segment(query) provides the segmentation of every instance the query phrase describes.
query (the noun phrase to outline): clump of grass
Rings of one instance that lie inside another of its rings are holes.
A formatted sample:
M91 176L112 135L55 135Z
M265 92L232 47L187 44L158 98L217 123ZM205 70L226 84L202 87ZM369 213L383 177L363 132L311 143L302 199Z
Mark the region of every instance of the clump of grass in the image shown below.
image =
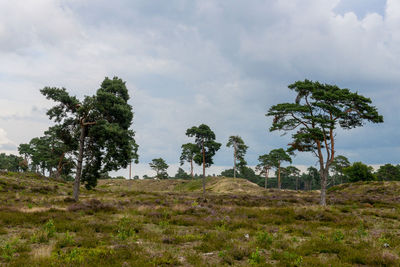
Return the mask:
M135 226L132 220L131 219L127 217L123 217L118 223L116 231L116 237L121 240L125 240L129 238L133 238L134 240L137 236L136 235L139 231L139 227Z
M75 242L73 235L70 234L68 230L57 243L56 246L58 248L62 248L72 246L76 243Z
M338 230L336 230L332 235L332 237L333 241L337 242L341 242L344 238L345 237L342 231Z
M249 264L252 265L259 265L265 262L265 257L262 256L259 248L256 248L256 251L252 252L249 257Z
M265 231L258 231L256 235L256 243L259 247L264 248L269 248L272 244L274 239L272 235Z
M22 242L19 238L15 238L13 239L8 241L1 245L0 246L0 258L6 261L10 261L14 258L17 253L25 252L30 250L26 243Z
M13 257L16 252L15 243L15 241L11 241L13 242L7 242L2 246L0 248L0 254L2 259L6 261L10 261Z
M30 239L31 243L44 243L48 242L50 238L51 238L55 235L56 231L56 228L52 219L50 219L50 220L46 222L42 229L36 232L32 235Z

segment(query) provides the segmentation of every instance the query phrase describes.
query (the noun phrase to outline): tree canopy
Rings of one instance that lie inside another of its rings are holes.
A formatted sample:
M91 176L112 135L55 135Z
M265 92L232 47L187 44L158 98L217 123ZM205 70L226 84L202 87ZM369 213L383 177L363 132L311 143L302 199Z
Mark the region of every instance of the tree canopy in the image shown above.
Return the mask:
M167 170L169 166L165 161L164 159L160 158L155 158L157 159L153 159L152 162L149 163L151 170L152 168L155 172L156 170L156 177L159 179L167 179L168 177L168 175Z
M381 166L380 167L379 169L378 169L376 174L378 179L382 181L400 181L400 165L395 166L391 164L386 164Z
M236 178L237 166L238 164L239 168L243 168L247 163L244 158L245 155L248 148L248 147L240 136L230 136L228 140L227 147L233 147L234 151L234 178Z
M79 146L76 167L76 172L74 188L74 198L78 201L79 193L79 187L82 179L88 189L96 186L98 177L102 174L113 170L117 170L122 167L126 168L131 161L138 158L137 152L138 146L134 139L134 132L129 129L132 123L133 115L132 108L128 103L129 95L124 81L116 77L112 79L105 78L95 95L91 96L86 96L80 101L77 97L69 95L65 88L44 87L41 92L47 99L52 100L58 104L46 112L66 133L69 132L71 138L79 139Z
M312 152L318 159L320 168L321 184L321 196L320 205L326 205L326 193L327 179L329 172L329 167L332 163L335 157L335 131L339 126L343 129L350 129L363 126L365 120L375 123L382 123L384 118L380 115L375 107L371 105L372 101L368 98L352 92L348 89L342 89L335 85L324 84L307 80L303 81L298 81L288 86L290 90L293 90L297 95L294 102L290 103L283 103L272 106L266 115L273 117L273 121L270 131L282 131L287 132L294 131L292 137L293 141L290 145L289 151L305 151Z
M205 198L205 168L211 166L213 163L213 158L216 153L220 148L221 144L215 141L216 137L214 132L210 128L210 127L202 123L199 127L194 126L186 130L186 136L195 138L195 143L198 148L197 152L194 158L195 163L199 165L203 164L203 195Z
M265 154L258 157L259 164L256 167L256 171L260 171L260 175L264 175L265 176L265 180L264 187L267 188L268 186L268 182L269 172L271 168L273 168L275 163L270 154Z
M280 149L274 149L270 151L269 156L271 161L273 165L273 167L275 167L277 171L278 183L278 189L281 189L281 166L282 162L287 162L292 163L292 160L290 156L283 148L278 148Z
M181 146L182 150L180 158L180 165L182 166L184 163L186 161L190 163L190 170L192 179L194 179L193 166L193 162L195 157L199 152L199 148L197 144L187 143L188 144L184 144Z
M344 173L348 178L350 182L365 181L371 181L376 180L376 176L373 173L373 168L360 162L355 162L350 166L343 169Z

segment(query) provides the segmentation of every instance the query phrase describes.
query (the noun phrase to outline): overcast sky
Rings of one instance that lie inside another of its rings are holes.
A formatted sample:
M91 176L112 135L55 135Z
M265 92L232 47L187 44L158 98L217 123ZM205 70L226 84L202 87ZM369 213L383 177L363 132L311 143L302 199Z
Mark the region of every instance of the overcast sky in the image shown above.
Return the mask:
M268 132L272 120L264 116L271 105L294 100L295 95L286 87L292 82L306 78L345 87L371 98L384 118L384 124L378 125L367 124L362 128L349 131L339 131L337 137L337 153L347 156L351 161L362 161L368 164L400 163L400 114L398 106L400 99L400 0L231 0L175 0L165 1L137 0L22 0L0 1L0 152L15 153L17 146L41 135L52 124L44 113L52 105L38 91L45 86L64 87L79 97L94 94L104 77L118 76L126 81L135 113L133 128L136 132L136 140L139 145L140 165L134 167L135 174L154 174L147 167L152 158L162 157L173 166L170 170L171 175L176 171L181 144L191 141L184 135L187 128L204 123L210 126L223 146L215 158L215 167L208 171L214 174L232 164L232 151L225 146L229 135L240 135L249 146L247 160L250 165L256 165L258 156L275 148L286 147L290 137ZM315 165L316 159L310 154L299 153L294 160L295 165Z

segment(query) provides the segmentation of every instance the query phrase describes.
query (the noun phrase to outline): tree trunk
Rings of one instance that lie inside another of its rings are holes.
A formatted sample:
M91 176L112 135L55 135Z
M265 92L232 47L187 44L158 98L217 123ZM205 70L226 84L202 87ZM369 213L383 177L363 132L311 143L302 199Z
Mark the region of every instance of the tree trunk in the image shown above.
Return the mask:
M83 155L85 136L85 127L82 122L80 131L79 148L79 153L77 163L76 174L74 184L74 189L73 193L75 201L77 201L79 200L79 196L80 182L82 170L83 159Z
M129 166L129 181L131 179L131 175L132 167L131 168L132 163L130 161Z
M193 159L190 160L191 168L191 175L192 179L194 179L193 168Z
M234 144L234 178L236 178L236 147Z
M296 175L296 190L298 190L298 177Z
M202 146L203 162L203 197L205 201L205 156L204 141L202 142Z
M268 175L268 169L265 169L265 189L267 189Z
M281 187L281 183L280 168L280 161L278 164L278 188L280 191Z
M66 153L62 153L62 154L59 160L56 172L56 179L59 180L61 175L61 173L63 166L62 162L64 158L65 154Z
M327 184L328 170L326 169L322 169L320 170L321 180L321 192L320 201L320 205L325 206L326 206L326 190Z

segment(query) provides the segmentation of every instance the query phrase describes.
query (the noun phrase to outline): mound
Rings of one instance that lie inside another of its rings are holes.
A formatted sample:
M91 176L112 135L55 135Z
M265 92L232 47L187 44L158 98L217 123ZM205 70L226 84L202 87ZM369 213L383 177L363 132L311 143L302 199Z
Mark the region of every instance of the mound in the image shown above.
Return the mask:
M373 204L378 203L400 203L400 182L392 181L368 181L370 182L365 182L347 183L332 187L328 191L328 196L330 204L341 204L352 203L356 202Z
M202 179L188 180L177 180L173 179L165 180L154 180L151 179L147 180L99 180L99 188L105 189L116 192L117 191L132 191L155 192L202 192ZM206 188L207 192L223 194L259 194L265 190L257 185L247 180L238 178L235 179L229 178L211 177L206 179Z
M245 179L235 178L215 178L206 185L206 190L211 192L229 194L227 193L238 194L260 194L266 190L256 184L249 181Z

